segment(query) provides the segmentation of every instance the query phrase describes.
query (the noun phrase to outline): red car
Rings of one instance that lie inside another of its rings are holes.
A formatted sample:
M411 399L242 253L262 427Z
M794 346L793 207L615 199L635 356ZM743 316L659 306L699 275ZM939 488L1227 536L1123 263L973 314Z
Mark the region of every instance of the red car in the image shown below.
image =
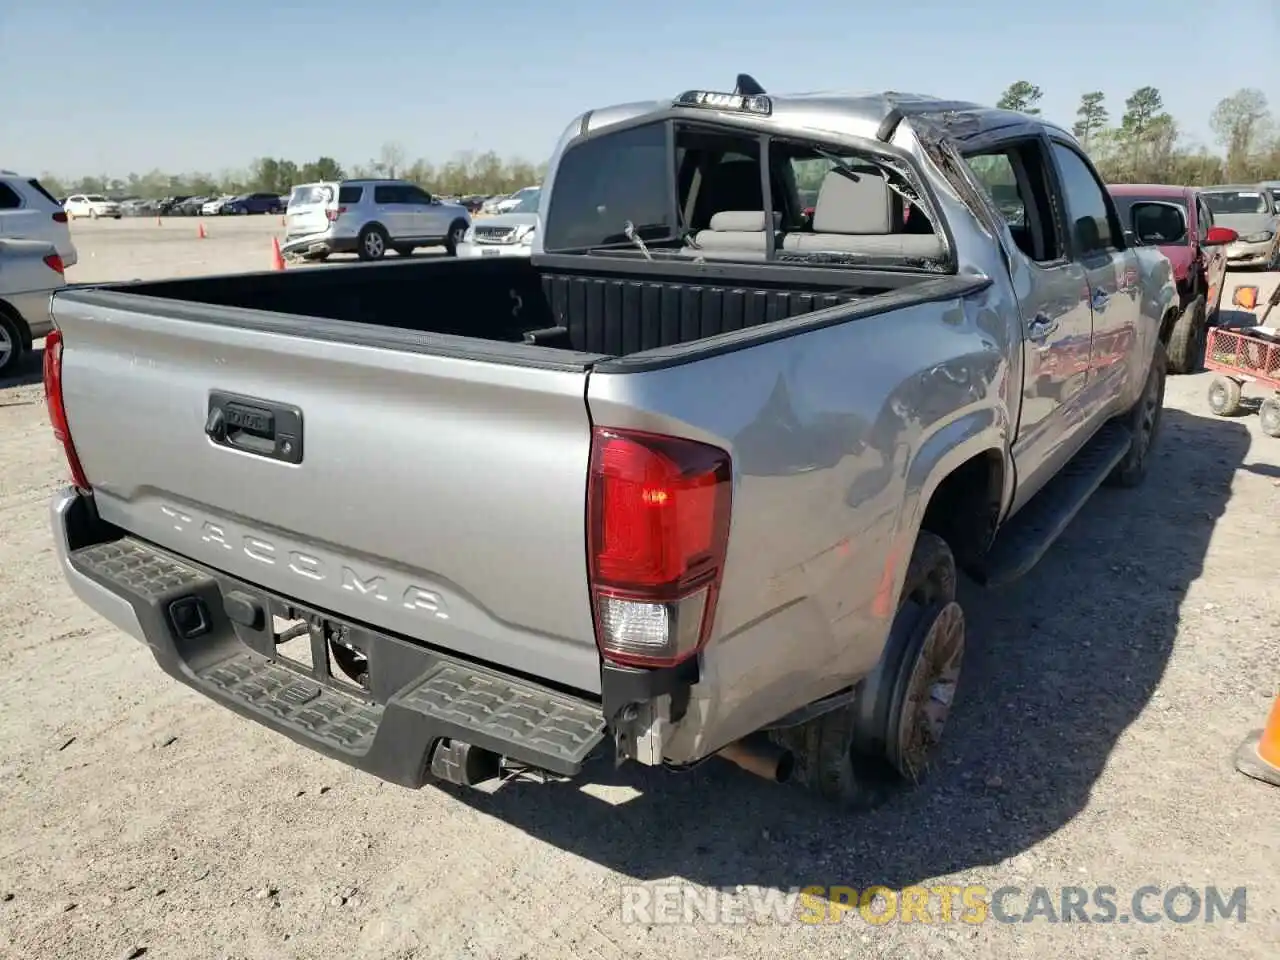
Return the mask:
M1172 185L1146 184L1108 185L1127 236L1157 245L1171 263L1179 292L1181 312L1171 329L1161 332L1166 345L1169 373L1191 373L1198 369L1203 358L1208 326L1215 325L1227 266L1225 246L1237 238L1235 230L1214 226L1212 213L1196 188Z

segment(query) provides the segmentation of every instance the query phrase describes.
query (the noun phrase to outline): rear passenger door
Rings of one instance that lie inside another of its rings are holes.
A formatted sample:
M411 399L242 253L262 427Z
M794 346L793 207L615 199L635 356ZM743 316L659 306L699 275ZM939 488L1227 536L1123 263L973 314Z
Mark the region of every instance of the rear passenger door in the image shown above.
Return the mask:
M393 239L398 239L415 235L414 215L412 209L407 203L405 187L398 184L378 184L373 187L374 218L383 225Z
M1081 408L1089 376L1093 328L1090 293L1085 270L1068 256L1054 191L1047 142L1039 136L1026 136L965 154L969 168L1010 230L1004 241L1009 255L1009 268L1023 323L1023 395L1012 451L1017 480L1013 508L1018 509L1048 481L1084 442Z
M1126 396L1135 372L1134 359L1142 302L1137 258L1127 246L1113 202L1092 167L1076 147L1056 139L1050 140L1054 166L1066 218L1069 255L1084 269L1089 288L1093 322L1093 336L1089 378L1080 413L1095 425L1105 409Z
M405 191L407 205L411 208L414 227L413 237L442 237L447 231L449 223L443 222L445 214L440 204L434 203L430 194L416 186L406 186Z

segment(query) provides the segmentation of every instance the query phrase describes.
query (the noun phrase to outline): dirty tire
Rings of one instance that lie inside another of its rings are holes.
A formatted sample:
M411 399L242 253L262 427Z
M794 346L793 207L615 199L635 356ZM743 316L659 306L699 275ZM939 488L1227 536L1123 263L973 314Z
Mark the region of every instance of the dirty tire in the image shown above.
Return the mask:
M1280 399L1273 396L1263 400L1259 407L1258 412L1260 420L1260 427L1264 434L1273 438L1280 438Z
M18 369L25 351L23 338L17 324L4 310L0 307L0 378L4 378Z
M1168 373L1180 375L1198 372L1203 361L1208 331L1205 300L1202 294L1186 306L1172 328L1166 349Z
M389 237L385 229L380 224L368 224L360 232L357 239L357 255L361 261L373 261L383 259L389 246Z
M937 745L937 737L926 731L923 742L910 711L927 677L929 640L940 628L949 631L957 677L963 651L964 618L955 597L957 578L955 562L948 544L933 533L920 532L912 554L884 658L863 688L869 692L859 701L798 726L769 732L773 742L791 751L795 762L791 782L846 809L867 809L880 805L905 787L923 778L927 768L927 757ZM954 693L955 678L951 679L950 694Z
M1207 394L1208 404L1211 412L1220 417L1230 417L1238 415L1242 408L1242 386L1237 382L1226 377L1218 376L1210 384Z
M1163 345L1157 344L1146 383L1138 400L1123 418L1132 434L1131 446L1125 456L1107 478L1106 484L1118 487L1136 487L1144 480L1148 470L1151 452L1158 440L1162 421L1166 378L1166 359Z

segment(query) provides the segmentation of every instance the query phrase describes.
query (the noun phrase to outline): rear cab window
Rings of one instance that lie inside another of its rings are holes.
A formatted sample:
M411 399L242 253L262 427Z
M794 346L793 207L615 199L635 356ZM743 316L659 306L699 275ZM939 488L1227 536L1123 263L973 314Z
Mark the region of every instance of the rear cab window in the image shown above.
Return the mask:
M942 272L953 269L949 245L931 221L918 194L920 178L898 159L809 140L800 135L763 135L720 123L684 118L649 122L618 131L607 131L568 147L559 161L546 216L543 244L544 252L774 262L819 266L914 268Z

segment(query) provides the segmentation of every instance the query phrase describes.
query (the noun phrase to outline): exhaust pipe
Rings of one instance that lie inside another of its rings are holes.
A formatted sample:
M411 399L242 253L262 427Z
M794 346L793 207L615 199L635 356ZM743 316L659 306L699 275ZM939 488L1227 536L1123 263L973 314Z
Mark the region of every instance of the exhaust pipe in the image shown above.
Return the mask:
M783 783L790 779L794 765L794 758L790 751L761 739L746 738L734 742L718 751L717 755L733 763L748 772L772 782Z
M432 751L429 766L432 775L442 780L461 786L474 786L499 776L501 772L501 756L460 740L440 739Z

